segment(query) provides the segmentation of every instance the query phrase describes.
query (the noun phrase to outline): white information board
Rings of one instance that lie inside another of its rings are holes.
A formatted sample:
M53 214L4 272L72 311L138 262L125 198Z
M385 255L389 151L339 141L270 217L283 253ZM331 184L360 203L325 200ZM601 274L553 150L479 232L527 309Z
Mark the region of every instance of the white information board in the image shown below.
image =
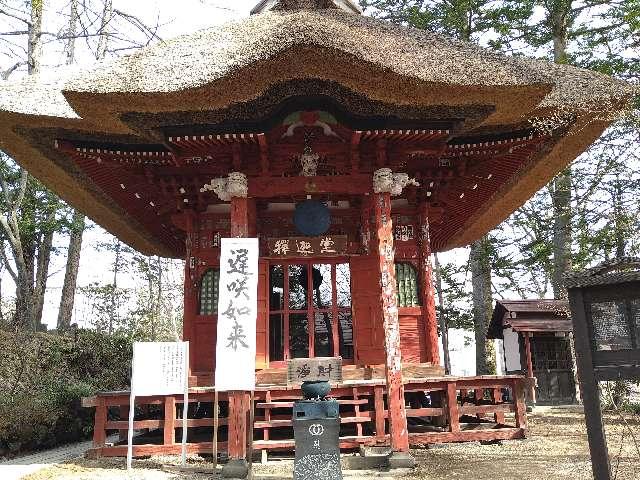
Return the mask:
M215 384L216 391L255 391L255 371L258 267L259 247L257 238L222 238L221 245L216 355Z
M186 446L188 399L189 349L189 342L135 342L133 348L132 374L129 417L128 440L127 469L131 470L132 458L133 424L135 409L135 396L169 395L184 394L182 440L182 463L186 464Z

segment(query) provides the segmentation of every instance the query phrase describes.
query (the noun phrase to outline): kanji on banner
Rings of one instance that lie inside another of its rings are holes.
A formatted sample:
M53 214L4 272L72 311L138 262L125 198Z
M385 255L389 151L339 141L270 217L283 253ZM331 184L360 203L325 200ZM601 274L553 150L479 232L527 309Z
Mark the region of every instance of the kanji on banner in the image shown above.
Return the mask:
M257 291L259 246L257 238L222 238L221 244L216 359L215 386L217 391L253 391L255 387L256 327L257 313Z

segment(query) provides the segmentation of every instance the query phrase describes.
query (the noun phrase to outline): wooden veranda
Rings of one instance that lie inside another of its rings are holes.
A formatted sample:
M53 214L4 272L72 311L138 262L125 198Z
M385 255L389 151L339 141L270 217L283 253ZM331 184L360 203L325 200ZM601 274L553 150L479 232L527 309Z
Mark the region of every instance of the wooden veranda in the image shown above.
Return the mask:
M411 446L452 442L504 440L524 438L527 428L525 399L526 379L520 376L488 376L466 377L441 376L426 378L405 378L404 385L409 432L409 442ZM385 379L350 379L334 385L331 394L340 404L341 424L340 445L342 449L353 449L363 445L389 445L388 411ZM134 423L134 429L140 433L135 442L133 453L135 457L180 453L183 396L170 396L137 398L136 406L141 413ZM301 398L300 390L283 385L259 385L254 395L253 449L267 452L271 450L292 450L294 446L291 414L293 401ZM85 407L95 407L95 428L92 448L88 454L94 457L126 455L127 421L129 410L129 391L103 393L82 400ZM214 388L196 387L189 391L188 442L187 449L188 453L209 454L213 452L213 412ZM218 445L218 453L228 453L227 434L228 395L221 391L218 395L220 407ZM110 433L119 433L119 441L107 445L107 439ZM246 393L244 401L249 403L250 397Z

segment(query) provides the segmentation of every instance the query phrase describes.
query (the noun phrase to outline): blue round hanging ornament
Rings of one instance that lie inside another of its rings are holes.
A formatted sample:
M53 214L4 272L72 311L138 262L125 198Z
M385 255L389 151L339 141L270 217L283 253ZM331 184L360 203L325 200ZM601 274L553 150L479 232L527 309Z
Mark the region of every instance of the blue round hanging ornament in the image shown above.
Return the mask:
M306 236L318 236L324 234L329 230L331 222L331 217L329 209L325 203L317 200L307 200L297 204L295 209L294 218L294 223L298 232Z

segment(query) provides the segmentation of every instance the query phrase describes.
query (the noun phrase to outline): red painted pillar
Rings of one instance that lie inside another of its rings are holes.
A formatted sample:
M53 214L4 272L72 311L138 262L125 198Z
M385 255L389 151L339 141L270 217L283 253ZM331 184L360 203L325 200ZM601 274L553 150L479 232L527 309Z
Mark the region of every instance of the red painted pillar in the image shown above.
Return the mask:
M426 354L425 362L430 362L434 365L440 365L439 343L438 332L438 324L436 311L435 294L433 283L433 269L431 261L431 250L429 224L428 204L424 203L420 207L419 217L420 241L420 272L419 279L421 300L423 312L423 320L425 328Z
M530 380L529 397L531 402L536 403L535 381L533 372L532 357L530 341L530 333L526 332L524 334L523 332L524 338L526 359L527 363L527 376Z
M395 274L395 258L390 193L374 193L373 197L375 216L375 227L377 235L378 258L381 292L380 292L385 334L386 369L386 377L389 413L389 421L392 451L397 452L408 452L409 444L401 362L400 335L397 300L397 290Z
M229 466L233 466L233 470L241 477L245 476L247 445L247 423L249 408L248 393L241 391L228 392L228 444ZM231 237L238 238L244 238L255 232L255 213L252 200L244 197L231 197ZM251 225L253 219L254 225Z

